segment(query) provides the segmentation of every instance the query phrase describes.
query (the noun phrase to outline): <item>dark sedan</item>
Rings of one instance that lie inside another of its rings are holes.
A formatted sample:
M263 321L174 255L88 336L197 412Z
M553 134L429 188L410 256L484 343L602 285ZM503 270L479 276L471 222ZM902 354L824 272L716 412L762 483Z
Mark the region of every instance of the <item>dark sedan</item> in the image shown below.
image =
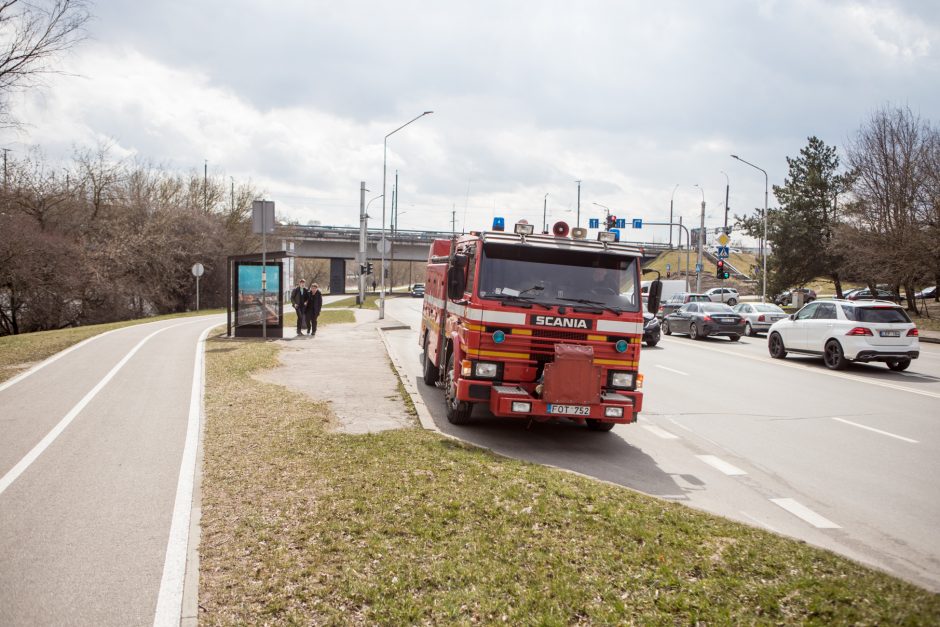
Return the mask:
M687 334L693 339L702 339L709 336L727 336L732 341L738 341L745 330L745 321L743 317L734 312L730 306L720 303L713 303L691 302L684 305L676 311L666 316L662 324L662 331L666 336L674 333Z
M899 303L901 302L901 298L897 293L893 293L886 290L876 289L875 296L872 296L872 293L870 289L860 289L844 295L847 300L884 300Z

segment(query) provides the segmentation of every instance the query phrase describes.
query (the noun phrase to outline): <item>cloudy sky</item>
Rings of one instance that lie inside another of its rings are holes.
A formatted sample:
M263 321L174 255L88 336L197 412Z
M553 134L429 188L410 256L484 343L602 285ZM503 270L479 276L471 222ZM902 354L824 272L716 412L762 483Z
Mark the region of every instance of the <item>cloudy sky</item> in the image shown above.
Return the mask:
M578 179L581 183L581 222L602 215L604 204L620 217L665 222L674 192L676 215L697 225L703 189L709 227L722 223L727 173L732 215L763 206L763 174L730 158L731 152L768 170L771 186L786 177L786 156L795 156L811 134L842 149L878 107L903 105L940 124L940 3L935 0L856 1L824 0L526 1L400 1L96 0L86 39L62 62L69 74L56 76L18 102L17 115L28 124L20 134L5 130L4 145L16 151L38 144L53 158L105 141L114 143L116 156L133 156L180 170L201 172L206 159L211 175L253 182L286 218L335 225L358 225L360 180L367 183L369 199L382 193L383 137L426 109L434 111L388 139L388 199L396 169L400 178L400 228L449 229L454 210L458 230L488 227L494 215L540 223L547 193L548 221L576 222ZM653 227L629 234L629 239L665 241L666 230ZM381 225L381 198L370 206L371 226Z

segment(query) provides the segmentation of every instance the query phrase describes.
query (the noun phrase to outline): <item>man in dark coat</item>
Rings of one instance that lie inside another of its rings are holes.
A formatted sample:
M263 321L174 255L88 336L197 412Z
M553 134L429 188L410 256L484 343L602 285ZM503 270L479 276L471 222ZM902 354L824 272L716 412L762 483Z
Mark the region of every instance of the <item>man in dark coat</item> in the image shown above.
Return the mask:
M290 298L293 306L297 315L297 335L303 335L303 330L305 326L305 313L310 294L306 288L304 279L300 279L296 287L292 290Z
M315 336L317 329L317 319L322 308L322 296L317 283L312 283L306 303L305 314L306 327L308 332L311 336Z

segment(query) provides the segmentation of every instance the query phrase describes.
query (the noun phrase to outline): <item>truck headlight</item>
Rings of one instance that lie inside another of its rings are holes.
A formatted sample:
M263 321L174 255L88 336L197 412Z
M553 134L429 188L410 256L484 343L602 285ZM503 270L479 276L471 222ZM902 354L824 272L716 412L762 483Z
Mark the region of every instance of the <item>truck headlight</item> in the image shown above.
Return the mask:
M605 408L605 417L618 418L623 418L623 408L618 406L609 406Z
M634 387L634 373L630 372L621 372L615 371L610 373L610 386L614 388L625 389L630 389Z
M512 412L521 413L531 413L531 403L522 401L513 401L511 404L511 408Z
M496 363L486 362L476 362L474 366L474 376L482 378L493 378L497 376L498 370L498 366Z

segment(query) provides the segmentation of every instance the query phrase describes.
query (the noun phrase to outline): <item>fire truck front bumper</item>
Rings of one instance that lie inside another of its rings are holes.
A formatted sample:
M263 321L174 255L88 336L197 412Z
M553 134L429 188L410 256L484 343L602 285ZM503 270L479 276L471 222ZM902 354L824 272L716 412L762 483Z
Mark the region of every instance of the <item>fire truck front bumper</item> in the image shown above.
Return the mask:
M634 423L642 407L642 393L633 391L609 392L602 394L600 403L550 403L535 396L521 386L513 385L489 385L488 405L490 410L495 416L502 417L533 418L545 420L556 418L566 418L581 422L588 419L616 423ZM475 393L465 397L458 392L457 396L479 401L483 395L479 385Z

